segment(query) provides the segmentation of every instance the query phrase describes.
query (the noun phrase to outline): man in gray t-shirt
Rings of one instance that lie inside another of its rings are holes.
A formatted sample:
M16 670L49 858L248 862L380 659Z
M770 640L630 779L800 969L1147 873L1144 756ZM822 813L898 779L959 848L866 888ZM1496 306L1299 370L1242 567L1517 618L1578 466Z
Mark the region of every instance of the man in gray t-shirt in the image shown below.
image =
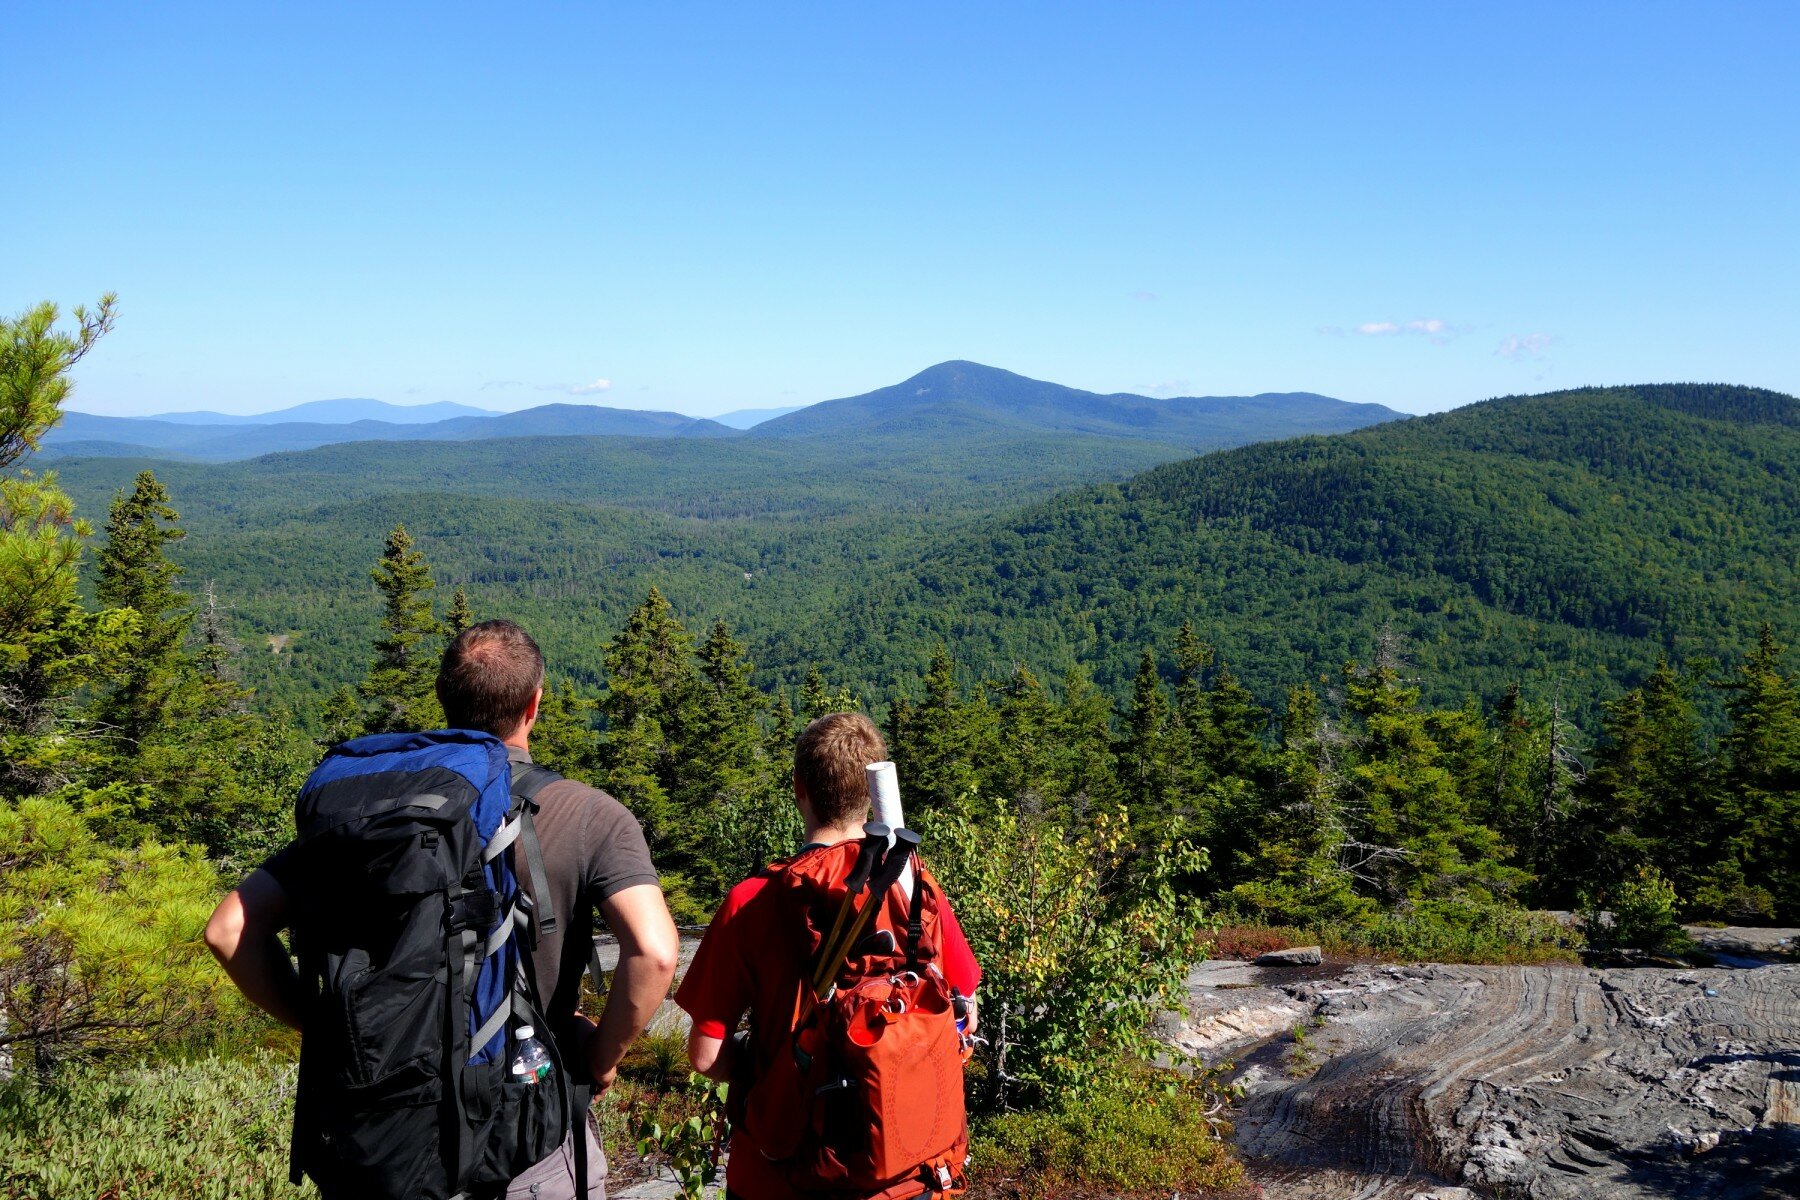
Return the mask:
M532 958L538 987L564 1060L592 1077L596 1096L611 1086L626 1051L665 997L677 965L678 941L638 821L611 795L572 780L557 780L538 791L536 825L557 926L542 935ZM530 764L529 740L542 697L543 659L525 630L508 621L488 621L463 631L446 650L436 685L449 727L488 731L506 743L516 775ZM256 1005L292 1028L301 1029L301 984L278 934L289 924L294 886L283 881L291 866L291 849L275 854L222 901L206 927L206 941L236 985ZM594 913L602 915L619 943L620 954L598 1023L578 1013L581 973L588 960ZM506 1200L576 1200L573 1140L511 1182ZM604 1200L605 1163L589 1120L587 1134L590 1183L587 1200Z

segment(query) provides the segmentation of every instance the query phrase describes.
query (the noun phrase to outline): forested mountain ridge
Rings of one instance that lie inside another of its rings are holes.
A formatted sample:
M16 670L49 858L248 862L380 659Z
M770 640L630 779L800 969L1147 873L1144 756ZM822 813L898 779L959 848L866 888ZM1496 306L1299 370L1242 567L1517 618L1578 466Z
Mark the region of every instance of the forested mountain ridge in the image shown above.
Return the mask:
M1120 436L1170 442L1195 450L1214 449L1249 441L1308 433L1333 433L1396 418L1403 415L1377 404L1353 404L1310 393L1267 393L1251 396L1154 398L1126 393L1104 395L1044 382L973 362L951 361L934 366L898 384L858 396L823 402L758 425L751 437L784 438L836 433L970 429L1001 427Z
M882 580L843 597L823 628L840 660L872 663L872 679L887 678L921 642L942 639L983 670L1085 662L1111 690L1124 687L1142 645L1162 641L1191 617L1252 686L1317 675L1362 654L1384 625L1402 632L1441 702L1466 691L1489 697L1521 677L1584 704L1647 671L1659 657L1720 656L1767 620L1787 637L1800 628L1800 444L1793 398L1749 388L1667 387L1588 390L1507 398L1337 436L1262 444L1164 465L1122 484L1083 488L981 526L958 540L922 549Z

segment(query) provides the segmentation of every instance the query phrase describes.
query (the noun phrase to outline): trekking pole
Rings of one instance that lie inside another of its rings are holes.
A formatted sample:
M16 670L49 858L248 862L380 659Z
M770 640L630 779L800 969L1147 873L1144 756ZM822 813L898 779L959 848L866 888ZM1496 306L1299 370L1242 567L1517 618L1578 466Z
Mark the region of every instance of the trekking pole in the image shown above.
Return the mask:
M855 945L878 907L885 904L889 892L909 865L921 841L920 836L911 830L901 829L894 831L895 842L868 887L868 898L860 907L840 942L830 950L821 964L822 972L815 980L814 996L821 1003L828 1001L835 991L835 976L849 948ZM828 967L830 974L822 973Z
M876 821L863 824L863 836L856 861L846 881L846 891L829 934L821 943L821 958L814 975L814 991L819 990L823 973L830 962L829 948L837 941L853 909L855 897L865 886L890 838L889 826Z
M870 764L866 768L866 782L875 819L895 830L905 827L896 765L889 760ZM903 889L910 900L913 887L913 874L909 867L899 878ZM891 836L887 842L892 847L895 841Z

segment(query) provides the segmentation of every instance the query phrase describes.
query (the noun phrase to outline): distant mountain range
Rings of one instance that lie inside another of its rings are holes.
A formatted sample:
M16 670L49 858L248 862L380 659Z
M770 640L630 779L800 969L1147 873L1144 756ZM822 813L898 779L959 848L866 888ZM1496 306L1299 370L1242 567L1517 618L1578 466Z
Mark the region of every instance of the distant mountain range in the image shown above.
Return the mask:
M719 423L738 429L749 429L769 420L798 411L805 406L772 407L770 408L736 410L711 418Z
M1156 398L1126 393L1103 395L1036 380L972 362L952 361L936 365L899 384L854 397L816 404L757 426L753 437L787 437L831 434L1008 427L1038 431L1081 433L1169 443L1192 449L1209 449L1301 434L1344 432L1404 415L1378 404L1354 404L1311 393L1264 393L1259 395Z
M1099 395L958 360L934 366L899 384L866 394L793 409L740 410L713 421L676 414L559 403L500 415L449 403L403 407L366 399L325 400L251 417L191 411L150 418L113 417L71 412L45 440L45 453L63 457L140 457L231 461L354 441L466 441L508 437L608 435L650 438L947 437L975 432L1080 434L1161 444L1184 450L1209 450L1300 434L1343 432L1403 415L1377 404L1353 404L1310 393L1269 393L1253 396L1155 398L1129 394Z
M267 425L291 423L346 424L362 421L378 421L393 424L426 424L459 417L488 417L499 415L497 410L488 410L450 402L440 402L417 405L397 405L369 398L342 398L314 401L264 413L243 415L201 411L154 414L144 419L186 425Z
M304 422L246 425L185 424L167 420L113 417L71 412L45 439L45 450L57 456L142 457L231 461L349 442L374 441L463 441L506 437L612 435L659 438L734 437L741 433L718 423L674 413L625 410L585 405L553 404L506 414L455 417L417 425L363 419L345 423Z

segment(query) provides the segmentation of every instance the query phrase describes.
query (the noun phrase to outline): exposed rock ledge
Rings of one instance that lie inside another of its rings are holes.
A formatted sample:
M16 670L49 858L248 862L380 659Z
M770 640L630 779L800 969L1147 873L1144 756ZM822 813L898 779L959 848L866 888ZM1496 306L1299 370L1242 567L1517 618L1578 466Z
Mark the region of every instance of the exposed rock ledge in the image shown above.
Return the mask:
M1596 970L1568 967L1364 966L1314 969L1308 981L1239 964L1213 963L1198 969L1190 981L1190 1014L1171 1039L1211 1060L1237 1058L1248 1093L1237 1121L1237 1141L1271 1200L1439 1197L1800 1197L1800 965L1749 970Z

